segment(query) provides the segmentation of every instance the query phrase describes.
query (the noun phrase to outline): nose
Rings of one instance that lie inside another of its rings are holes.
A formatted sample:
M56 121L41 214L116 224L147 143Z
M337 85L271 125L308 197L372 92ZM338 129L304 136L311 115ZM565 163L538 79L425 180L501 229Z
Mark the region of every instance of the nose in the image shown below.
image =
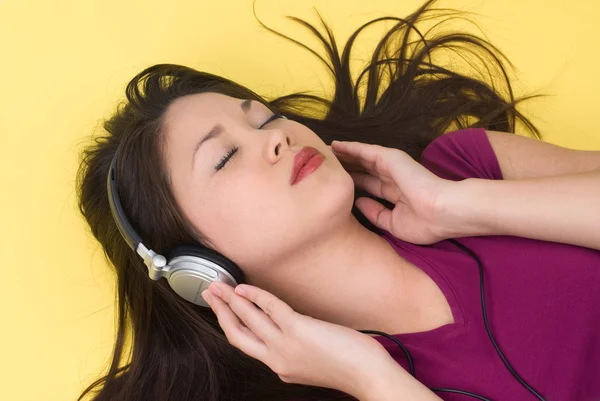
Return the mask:
M266 158L272 163L277 162L282 156L292 143L292 138L281 129L280 128L277 128L270 130L269 135L267 142L266 153Z

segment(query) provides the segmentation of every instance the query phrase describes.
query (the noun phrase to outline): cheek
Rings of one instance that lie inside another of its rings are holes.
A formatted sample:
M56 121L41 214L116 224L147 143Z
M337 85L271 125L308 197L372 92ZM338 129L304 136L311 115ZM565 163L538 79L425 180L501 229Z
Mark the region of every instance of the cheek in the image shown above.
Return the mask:
M256 175L243 175L239 174L213 192L215 195L206 200L203 214L207 215L207 223L211 224L207 232L213 233L214 243L224 250L234 247L246 249L259 246L270 238L280 236L282 227L286 226L286 216L294 215L289 201L284 190L265 180L257 179Z
M238 174L219 189L218 191L222 212L228 215L235 215L239 218L249 221L261 218L259 216L275 212L273 208L281 205L281 198L286 195L284 189L258 174Z
M277 257L281 251L291 239L285 237L289 227L295 225L292 220L294 215L292 208L284 190L274 187L273 183L264 182L255 178L248 177L244 180L229 181L228 185L219 188L218 195L210 199L210 207L207 203L206 221L209 226L207 231L211 236L213 242L223 254L245 268L251 269L255 266L262 265Z
M217 187L207 190L194 206L197 212L195 220L203 231L223 254L246 268L252 269L280 259L288 252L320 232L329 230L341 223L351 215L354 187L352 179L342 168L338 169L333 168L323 172L302 188L290 188L285 181L278 184L257 174L237 174Z

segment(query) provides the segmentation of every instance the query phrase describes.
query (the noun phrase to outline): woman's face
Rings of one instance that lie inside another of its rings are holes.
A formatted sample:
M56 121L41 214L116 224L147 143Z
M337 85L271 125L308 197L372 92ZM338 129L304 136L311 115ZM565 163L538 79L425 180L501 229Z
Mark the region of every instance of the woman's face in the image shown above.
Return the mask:
M167 111L165 153L167 166L175 199L183 212L196 229L204 235L214 249L238 264L247 276L256 276L285 262L288 257L309 251L311 247L351 217L354 192L353 180L326 144L311 130L299 123L290 120L276 119L263 126L274 114L259 101L243 104L243 100L216 93L201 93L180 98L173 102ZM304 146L311 146L319 150L325 157L321 165L312 173L294 185L289 184L294 157ZM217 124L222 125L222 132L197 147L200 140ZM238 149L223 166L222 160L234 148Z

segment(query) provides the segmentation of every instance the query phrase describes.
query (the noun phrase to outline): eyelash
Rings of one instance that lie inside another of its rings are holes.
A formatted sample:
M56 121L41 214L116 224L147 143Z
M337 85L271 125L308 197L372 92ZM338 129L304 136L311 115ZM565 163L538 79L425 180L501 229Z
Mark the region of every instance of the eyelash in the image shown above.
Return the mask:
M239 149L240 148L236 146L231 149L221 160L215 168L216 172L222 169L229 160ZM259 129L260 129L269 123L275 120L284 117L279 113L281 112L275 112L275 114L269 118L266 122L259 127Z

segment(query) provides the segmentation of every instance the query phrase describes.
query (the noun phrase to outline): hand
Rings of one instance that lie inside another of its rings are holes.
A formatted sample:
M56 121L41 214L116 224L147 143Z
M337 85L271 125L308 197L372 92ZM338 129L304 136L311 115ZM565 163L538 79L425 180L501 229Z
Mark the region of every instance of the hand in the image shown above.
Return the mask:
M220 325L230 343L248 355L263 362L285 382L333 388L356 397L363 395L369 385L370 372L375 371L383 365L388 366L393 359L379 342L373 338L356 330L312 318L298 313L285 303L272 294L257 287L245 284L238 285L235 289L225 283L215 282L202 295L208 295L210 299L205 298L217 316ZM221 292L221 297L214 294L215 289ZM242 296L240 290L247 294Z
M338 159L353 178L356 186L375 196L393 203L395 207L391 210L373 199L362 197L356 200L356 206L373 225L390 233L399 239L416 244L428 245L451 237L457 223L451 214L445 212L444 201L455 190L459 182L442 179L425 168L405 152L397 149L355 142L347 142L333 141L330 147Z

